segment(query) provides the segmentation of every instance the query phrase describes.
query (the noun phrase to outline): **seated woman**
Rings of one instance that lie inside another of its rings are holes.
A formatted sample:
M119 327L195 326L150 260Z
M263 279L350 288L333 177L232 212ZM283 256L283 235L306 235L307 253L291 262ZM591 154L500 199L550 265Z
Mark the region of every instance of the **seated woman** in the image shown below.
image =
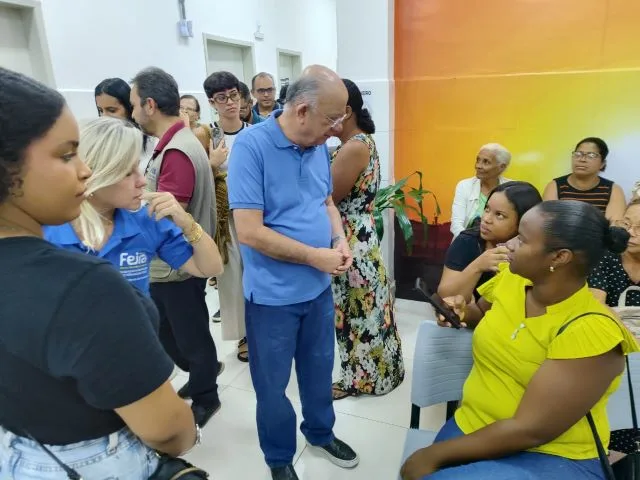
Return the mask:
M402 468L403 480L427 479L432 480L466 479L483 480L531 479L563 480L604 478L592 432L585 416L590 411L605 450L610 442L606 406L609 396L618 388L624 367L624 356L640 349L635 340L617 318L589 292L586 282L588 273L607 250L617 253L624 251L629 235L622 229L610 226L604 215L591 205L576 201L547 201L531 209L521 220L518 237L508 242L510 262L499 274L480 288L482 296L478 303L466 304L462 296L447 299L469 327L475 327L473 338L473 367L465 383L460 407L439 433L434 444L413 454Z
M58 459L86 479L144 480L150 477L159 464L153 449L178 456L192 448L200 436L189 406L178 397L168 380L174 365L157 338L159 316L151 300L136 292L109 263L89 255L77 255L55 247L42 239L42 224L61 225L78 217L91 172L78 155L79 129L61 94L23 75L0 68L0 243L0 290L3 294L0 315L0 477L16 479L67 479L66 473L32 438L44 444ZM138 160L141 139L135 147Z
M634 200L628 205L622 221L616 224L629 232L630 236L627 249L621 254L607 253L592 271L588 279L588 283L593 293L601 302L613 307L619 306L620 295L630 287L640 287L640 200ZM640 291L630 290L626 296L626 306L640 306Z
M600 172L604 172L606 168L606 160L609 153L609 149L605 141L596 137L588 137L579 142L572 153L572 173L555 179L546 186L543 195L543 200L577 200L589 203L602 211L610 222L620 220L624 214L625 206L625 197L622 188L613 182L600 176Z
M142 134L130 124L114 118L99 118L81 127L79 152L93 172L87 183L88 200L82 205L80 216L72 222L57 226L46 227L44 231L47 240L68 250L90 254L108 261L117 268L126 279L146 295L149 295L150 261L157 255L175 269L180 268L193 276L207 277L219 274L223 271L221 256L215 243L180 205L169 192L142 193L146 182L138 167L139 156ZM143 197L148 201L148 208L140 208Z
M452 209L451 231L456 238L462 231L470 227L482 214L490 192L498 185L510 181L501 175L509 165L511 158L511 153L501 145L494 142L481 147L476 157L475 166L476 173L474 177L462 180L456 186Z
M466 230L456 237L447 252L444 269L437 292L442 296L462 295L468 300L472 298L476 288L494 276L500 263L508 261L508 249L501 245L517 235L520 220L527 211L542 201L538 190L532 185L526 182L515 182L511 181L498 186L490 193L479 225L473 228Z

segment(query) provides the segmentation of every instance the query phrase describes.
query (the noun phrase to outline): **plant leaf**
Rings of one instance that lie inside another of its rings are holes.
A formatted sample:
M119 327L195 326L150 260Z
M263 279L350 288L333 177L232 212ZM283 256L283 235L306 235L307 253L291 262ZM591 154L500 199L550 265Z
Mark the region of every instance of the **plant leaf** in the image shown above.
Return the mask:
M373 215L376 232L379 242L383 242L382 241L384 234L384 224L382 215L384 211L377 208L373 210Z
M414 239L413 234L413 228L411 222L408 218L405 207L401 205L397 205L394 207L396 218L400 226L407 248L409 255L412 253L413 243Z

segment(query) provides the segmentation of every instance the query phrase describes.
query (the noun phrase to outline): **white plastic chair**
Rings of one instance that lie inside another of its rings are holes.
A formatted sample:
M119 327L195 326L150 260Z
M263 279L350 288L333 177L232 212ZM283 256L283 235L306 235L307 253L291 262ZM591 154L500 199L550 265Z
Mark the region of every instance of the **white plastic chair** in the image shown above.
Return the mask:
M607 406L607 412L611 431L615 430L633 428L631 413L627 373L625 371L621 379L620 386L610 397ZM640 418L640 353L634 353L629 355L629 363L633 388L637 417Z
M407 434L402 459L402 464L413 453L420 448L430 445L436 437L436 431L419 430L420 412L421 408L447 402L447 420L452 416L462 395L462 387L473 365L471 341L473 332L466 329L459 330L440 327L433 321L424 321L419 328L416 343L413 367L413 378L411 392L411 415L410 428Z

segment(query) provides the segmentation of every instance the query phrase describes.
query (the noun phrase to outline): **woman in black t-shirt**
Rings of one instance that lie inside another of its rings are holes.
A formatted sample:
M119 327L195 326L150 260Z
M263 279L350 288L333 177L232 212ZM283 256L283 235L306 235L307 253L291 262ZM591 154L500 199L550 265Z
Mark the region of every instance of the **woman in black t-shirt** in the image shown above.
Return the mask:
M493 276L498 270L498 264L509 261L509 250L501 244L506 242L517 235L520 220L527 211L542 201L541 196L534 186L526 182L512 181L500 185L490 192L483 215L478 225L461 233L453 242L447 251L442 277L437 291L442 297L460 295L470 299L474 294L474 290Z
M85 195L85 183L91 172L77 155L79 133L76 121L59 93L23 75L0 68L0 243L0 290L3 296L0 305L0 427L0 476L16 479L65 479L68 474L30 437L47 446L58 459L86 479L117 478L121 480L146 480L159 464L154 450L178 456L196 444L199 434L190 408L178 397L168 380L174 366L157 338L158 316L153 304L140 295L106 261L61 250L42 239L42 225L59 225L77 218Z
M626 251L621 254L615 254L607 253L591 273L588 279L589 287L597 298L611 307L624 306L619 301L622 293L630 287L640 287L640 199L631 202L627 207L622 221L616 224L629 232L630 237ZM626 296L626 306L640 306L640 290L630 290Z

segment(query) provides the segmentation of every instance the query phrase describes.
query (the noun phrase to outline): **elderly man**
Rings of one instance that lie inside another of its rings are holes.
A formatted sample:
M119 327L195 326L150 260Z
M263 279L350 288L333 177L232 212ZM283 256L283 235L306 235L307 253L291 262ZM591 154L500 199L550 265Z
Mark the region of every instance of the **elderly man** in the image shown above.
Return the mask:
M299 80L289 87L285 109L274 113L268 120L244 131L236 141L229 162L228 190L244 264L245 313L251 375L257 398L257 423L261 447L274 480L298 479L292 464L296 448L296 414L285 394L294 358L304 418L301 429L309 445L337 465L346 468L355 467L359 461L357 454L333 434L335 418L332 402L332 371L334 356L334 309L330 283L330 275L343 275L351 265L352 257L343 232L340 216L332 200L332 184L326 140L331 136L339 134L344 120L348 95L343 83L336 73L322 66L312 66L305 70Z
M502 176L511 161L511 153L502 145L495 143L490 143L481 147L476 157L475 166L476 176L462 180L457 184L452 207L451 231L455 237L464 230L472 225L482 215L490 192L497 186L510 180Z

